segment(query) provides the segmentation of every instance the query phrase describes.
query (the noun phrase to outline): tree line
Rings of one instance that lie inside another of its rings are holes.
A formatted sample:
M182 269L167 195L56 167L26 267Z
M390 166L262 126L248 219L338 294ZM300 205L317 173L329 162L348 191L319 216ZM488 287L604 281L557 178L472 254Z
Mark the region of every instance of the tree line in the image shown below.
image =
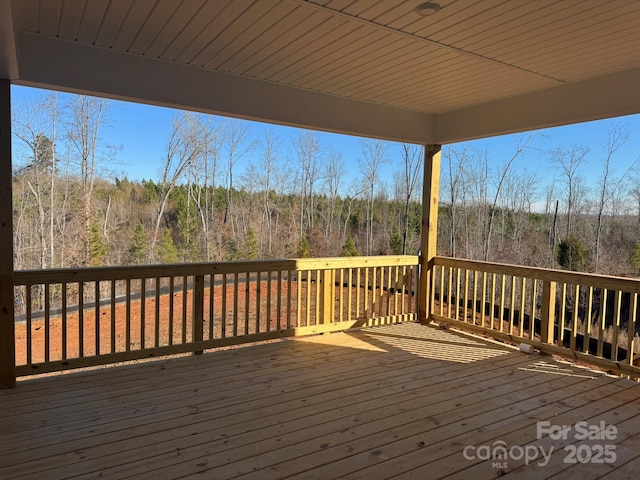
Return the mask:
M302 129L286 144L268 127L256 137L244 122L195 113L178 112L174 118L156 175L138 182L108 169L118 159L118 149L104 145L103 134L110 102L92 97L51 94L14 108L14 192L15 266L19 269L284 258L314 256L416 254L420 237L423 152L420 146L361 139L359 157L345 159L333 145L321 142L317 134ZM611 130L598 162L598 179L589 186L584 163L589 150L579 145L549 148L537 153L555 176L544 186L538 172L521 169L525 152L531 154L534 134L523 135L509 158L501 161L461 144L443 147L438 246L439 254L472 259L634 276L640 268L639 220L640 190L636 168L615 172L615 158L629 133L621 123Z

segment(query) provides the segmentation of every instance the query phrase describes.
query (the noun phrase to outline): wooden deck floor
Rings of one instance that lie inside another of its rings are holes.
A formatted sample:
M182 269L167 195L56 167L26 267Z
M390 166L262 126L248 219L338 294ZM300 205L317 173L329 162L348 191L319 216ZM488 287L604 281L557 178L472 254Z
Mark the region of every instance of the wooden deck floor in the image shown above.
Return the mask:
M16 390L0 391L0 478L126 478L147 479L190 478L305 479L355 478L488 479L505 474L517 478L630 478L640 460L640 384L606 376L435 327L407 324L258 345L238 349L20 381ZM576 433L576 423L582 421L593 427L603 421L618 428L614 439L583 442ZM537 439L536 422L548 420L551 425L571 425L566 440ZM503 461L481 460L486 451L505 444L509 455ZM581 458L605 462L567 464L572 448ZM616 461L598 454L598 444L615 453ZM519 453L535 451L539 457L526 463ZM541 450L553 452L544 466Z

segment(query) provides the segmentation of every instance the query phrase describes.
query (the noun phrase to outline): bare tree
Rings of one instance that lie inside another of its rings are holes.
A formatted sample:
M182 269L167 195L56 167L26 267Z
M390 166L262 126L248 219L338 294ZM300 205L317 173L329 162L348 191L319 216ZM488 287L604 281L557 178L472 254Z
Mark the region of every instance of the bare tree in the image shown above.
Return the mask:
M449 213L448 218L449 222L449 256L453 257L457 256L458 217L459 210L465 206L464 198L465 194L465 167L470 161L467 148L465 146L461 151L452 147L446 147L443 152L444 159L447 165L446 170L444 168L442 173L447 175L447 179L443 184L443 198L447 198L449 205Z
M526 137L520 139L514 153L510 159L506 164L499 172L495 188L495 192L493 202L490 208L487 222L484 246L484 261L489 261L489 256L490 252L494 217L503 186L513 164L526 150L531 141L533 134L531 134Z
M563 176L563 181L567 188L567 198L566 213L567 217L566 224L566 236L568 237L572 232L573 227L572 222L574 212L578 206L578 202L583 188L582 181L579 170L588 152L588 148L580 145L574 145L569 149L559 147L551 152L551 160L561 172Z
M154 228L151 244L150 255L155 255L155 250L159 235L161 223L169 196L188 166L192 164L200 156L206 148L209 137L202 130L196 114L184 111L180 116L176 116L173 121L173 127L167 145L163 167L161 171L158 184L159 190L159 196Z
M367 198L366 205L367 209L366 232L366 249L367 255L373 255L373 238L374 204L376 187L380 180L380 169L382 165L388 162L387 156L388 143L378 140L361 140L362 157L359 161L360 170L363 175L367 194Z
M82 206L84 233L83 231L84 243L85 262L90 262L90 253L89 238L92 220L92 200L95 181L98 156L98 145L100 130L103 125L105 113L108 105L106 100L94 97L80 96L72 97L69 107L68 137L74 149L79 161L82 192Z
M223 147L226 152L227 158L226 184L227 198L225 209L224 220L225 225L230 220L232 199L234 168L238 161L253 148L254 144L250 139L251 134L247 124L237 119L233 119L226 122Z
M316 134L310 131L303 130L299 133L295 141L295 152L299 163L300 181L300 240L304 235L305 229L313 230L315 215L314 197L317 184L320 179L320 175L322 166L322 160L321 156L322 148Z
M403 227L402 238L402 252L405 256L407 252L407 247L409 227L409 217L411 201L420 180L424 161L423 147L419 145L403 143L402 148L403 169L402 173L404 196Z
M594 258L594 268L598 273L600 256L600 247L604 213L607 206L624 177L621 177L618 181L613 181L614 185L610 186L612 171L612 158L615 153L626 141L629 135L627 129L621 124L617 124L608 130L608 137L604 149L604 158L602 164L602 169L598 183L598 194L596 220Z
M344 165L340 154L331 148L329 152L324 185L329 202L325 230L325 241L327 250L332 242L334 224L336 216L336 207L339 199L341 183L345 173Z

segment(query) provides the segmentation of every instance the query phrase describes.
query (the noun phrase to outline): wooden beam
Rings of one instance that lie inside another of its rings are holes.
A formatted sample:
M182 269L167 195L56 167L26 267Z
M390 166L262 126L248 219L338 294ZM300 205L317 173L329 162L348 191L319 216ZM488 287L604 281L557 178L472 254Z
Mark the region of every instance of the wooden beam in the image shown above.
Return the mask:
M15 387L15 335L14 312L14 281L13 246L12 183L11 142L11 105L10 90L11 84L9 80L0 79L0 243L1 247L0 252L0 388L10 388Z
M431 307L429 303L431 287L431 275L432 261L436 255L440 176L441 150L441 145L425 145L424 153L425 157L424 166L422 211L422 231L421 235L420 278L418 297L418 317L420 322L428 322L431 312Z

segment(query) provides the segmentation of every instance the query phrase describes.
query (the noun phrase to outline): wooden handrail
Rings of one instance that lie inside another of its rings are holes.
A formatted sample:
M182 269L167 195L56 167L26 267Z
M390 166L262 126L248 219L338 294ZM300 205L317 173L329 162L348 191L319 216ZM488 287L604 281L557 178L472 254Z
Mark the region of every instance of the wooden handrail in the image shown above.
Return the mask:
M17 372L21 375L182 352L201 353L204 348L276 338L303 333L318 333L356 327L415 320L417 308L414 288L419 256L399 256L296 259L188 264L18 271L14 278L14 289L24 300L24 313L17 317L20 343Z
M640 370L635 360L638 295L640 291L640 279L627 278L443 257L435 257L431 262L433 290L430 294L440 302L430 313L431 320L450 322L465 329L492 335L502 340L506 338L515 343L522 342L529 343L544 351L556 354L560 352L567 358L583 361L620 373L640 378Z

